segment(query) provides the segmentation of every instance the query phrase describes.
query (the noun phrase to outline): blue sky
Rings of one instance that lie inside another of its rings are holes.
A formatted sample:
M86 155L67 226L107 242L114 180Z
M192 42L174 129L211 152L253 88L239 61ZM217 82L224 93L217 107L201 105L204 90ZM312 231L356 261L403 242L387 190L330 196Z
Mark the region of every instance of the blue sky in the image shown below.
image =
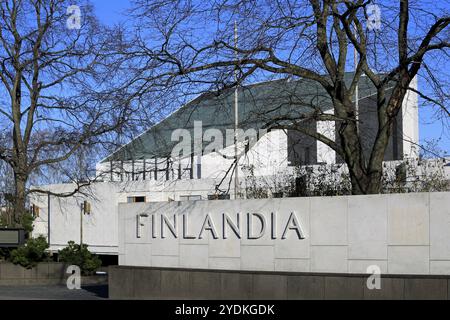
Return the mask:
M428 108L419 108L419 134L421 143L427 140L438 140L437 143L438 147L450 155L450 138L449 140L450 133L443 134L444 129L441 122L433 120L433 112ZM96 14L101 21L106 24L113 24L122 22L126 19L122 15L130 6L130 2L126 0L91 0L95 7ZM421 84L419 78L419 86Z
M122 14L126 9L130 7L130 2L126 0L92 0L92 2L95 7L96 15L103 23L112 24L119 22L123 20Z

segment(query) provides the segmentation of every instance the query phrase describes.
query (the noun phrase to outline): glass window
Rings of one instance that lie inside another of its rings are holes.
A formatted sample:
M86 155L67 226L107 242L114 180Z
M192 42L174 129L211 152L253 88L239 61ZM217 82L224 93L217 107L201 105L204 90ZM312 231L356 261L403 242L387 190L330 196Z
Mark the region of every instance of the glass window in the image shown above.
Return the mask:
M193 201L200 200L202 199L200 195L182 195L184 196L180 196L180 201Z
M141 203L146 202L146 197L144 196L134 196L130 197L127 197L127 202L130 203Z

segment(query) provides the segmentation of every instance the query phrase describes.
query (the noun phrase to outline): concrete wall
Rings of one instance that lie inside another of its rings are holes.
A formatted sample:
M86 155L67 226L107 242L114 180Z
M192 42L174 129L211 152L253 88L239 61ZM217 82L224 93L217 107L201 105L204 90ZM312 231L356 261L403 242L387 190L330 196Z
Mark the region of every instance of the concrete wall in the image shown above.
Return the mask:
M126 266L141 266L229 270L305 272L324 273L366 273L368 266L378 265L382 274L450 275L450 193L426 193L359 196L217 201L125 204L119 205L119 264ZM208 212L220 231L221 215L224 211L234 219L239 211L243 222L247 213L262 213L268 218L273 211L278 215L278 239L272 239L269 231L262 239L250 240L243 236L241 240L231 234L228 239L213 239L210 233L203 239L184 239L180 233L176 239L170 234L164 239L151 237L151 220L143 220L141 239L137 237L137 215L142 213L164 215L173 220L174 213L178 218L178 232L181 232L182 214L187 213L189 217L189 224L194 234L200 229ZM287 239L279 239L290 212L295 212L306 236L302 241L291 233Z
M65 283L67 276L65 273L65 265L62 263L40 263L35 267L31 269L27 269L20 266L5 262L0 262L0 285L40 285L61 284Z
M66 285L67 280L70 275L66 273L67 267L66 263L52 262L39 262L34 268L28 269L22 267L22 266L13 264L8 262L0 262L0 285L8 286L45 285ZM82 276L81 281L81 285L107 284L108 277L104 275L94 275L92 276Z
M388 299L430 299L445 300L450 298L450 278L446 276L382 276L381 281L381 288L370 290L366 285L367 275L354 275L268 272L244 272L154 268L130 267L117 266L109 268L109 297L113 299L221 299L231 300L260 299L280 300L291 299L295 300L312 299L318 300L329 299L357 299L361 300Z

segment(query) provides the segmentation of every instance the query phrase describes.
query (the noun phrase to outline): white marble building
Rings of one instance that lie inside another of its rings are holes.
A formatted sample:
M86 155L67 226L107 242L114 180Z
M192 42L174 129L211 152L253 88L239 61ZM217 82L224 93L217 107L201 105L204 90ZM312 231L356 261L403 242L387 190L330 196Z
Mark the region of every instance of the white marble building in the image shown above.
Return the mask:
M48 236L51 251L55 251L63 247L71 240L88 244L94 253L109 255L118 255L119 204L123 203L142 202L162 202L196 200L206 200L219 196L234 199L234 179L230 174L235 150L234 145L227 145L219 150L205 152L211 140L206 137L201 145L201 154L189 155L180 160L172 157L170 152L179 140L171 141L172 131L184 127L195 136L196 127L194 121L202 121L203 129L199 136L208 135L207 129L215 129L216 134L223 133L228 129L233 129L233 116L230 97L199 97L97 164L98 181L89 186L90 196L82 195L66 198L43 195L34 195L30 202L40 208L40 215L36 218L34 234ZM261 131L261 117L268 116L263 106L273 106L283 94L278 86L295 90L302 90L307 86L275 81L275 89L272 83L265 83L241 90L240 124L244 130L255 129L258 137L239 144L238 176L240 197L245 197L246 181L243 177L248 176L248 167L252 166L256 177L272 177L292 172L294 166L303 164L315 167L335 164L338 160L333 150L315 140L306 146L301 140L298 149L288 130ZM401 137L392 143L392 151L387 160L398 161L407 158L417 158L418 130L418 96L410 92L404 102L400 118ZM315 124L317 131L331 137L336 136L334 123L322 122ZM71 183L39 187L55 193L68 192L75 187ZM373 88L361 86L361 106L365 100L369 104ZM88 201L91 205L91 214L83 214L83 202ZM331 112L329 107L324 106L324 112ZM299 109L299 113L306 113L305 109ZM293 151L299 151L300 156ZM188 120L184 117L190 115Z

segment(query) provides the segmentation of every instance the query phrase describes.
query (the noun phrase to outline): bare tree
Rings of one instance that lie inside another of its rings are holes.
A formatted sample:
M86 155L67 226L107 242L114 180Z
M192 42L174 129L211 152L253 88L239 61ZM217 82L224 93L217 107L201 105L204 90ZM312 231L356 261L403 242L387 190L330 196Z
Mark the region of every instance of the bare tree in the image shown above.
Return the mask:
M306 117L285 116L267 120L267 127L295 129L320 141L334 150L348 165L353 194L380 193L383 173L383 161L396 117L409 90L415 91L423 101L436 107L436 114L446 127L449 119L448 98L448 71L441 67L449 63L450 29L449 3L445 1L433 2L403 0L399 2L386 1L304 0L241 0L195 1L172 0L158 1L136 0L132 14L139 20L134 50L128 53L128 59L138 61L130 84L146 93L144 83L155 77L153 66L142 62L146 60L157 62L167 87L174 86L191 93L243 85L246 81L276 78L305 79L318 85L333 107L333 113L325 113L319 104L311 100L308 118L318 121L331 121L336 123L337 140L308 129L303 123ZM355 92L364 77L373 86L377 127L376 136L367 156L363 149L363 137L358 130L358 111L355 107ZM415 77L419 77L424 89L418 90L410 85ZM234 21L239 27L239 41L236 45L233 35ZM357 51L356 66L353 62L353 47ZM237 69L239 74L236 81L233 76ZM299 106L292 103L291 109Z
M3 161L0 161L0 177L1 175L0 184L0 192L2 196L1 205L5 204L4 203L3 201L4 197L3 195L6 194L10 193L14 187L14 183L12 175L11 169L8 165L8 164Z
M120 34L115 34L101 26L92 14L93 8L86 1L78 1L78 7L65 0L0 0L0 94L4 97L0 106L0 159L11 168L14 176L14 188L13 207L15 224L20 224L21 218L25 211L26 199L29 189L30 176L40 170L45 170L63 161L67 161L87 147L100 149L102 144L120 130L133 111L121 91L111 87L115 80L111 52L118 51L115 40L120 38Z

